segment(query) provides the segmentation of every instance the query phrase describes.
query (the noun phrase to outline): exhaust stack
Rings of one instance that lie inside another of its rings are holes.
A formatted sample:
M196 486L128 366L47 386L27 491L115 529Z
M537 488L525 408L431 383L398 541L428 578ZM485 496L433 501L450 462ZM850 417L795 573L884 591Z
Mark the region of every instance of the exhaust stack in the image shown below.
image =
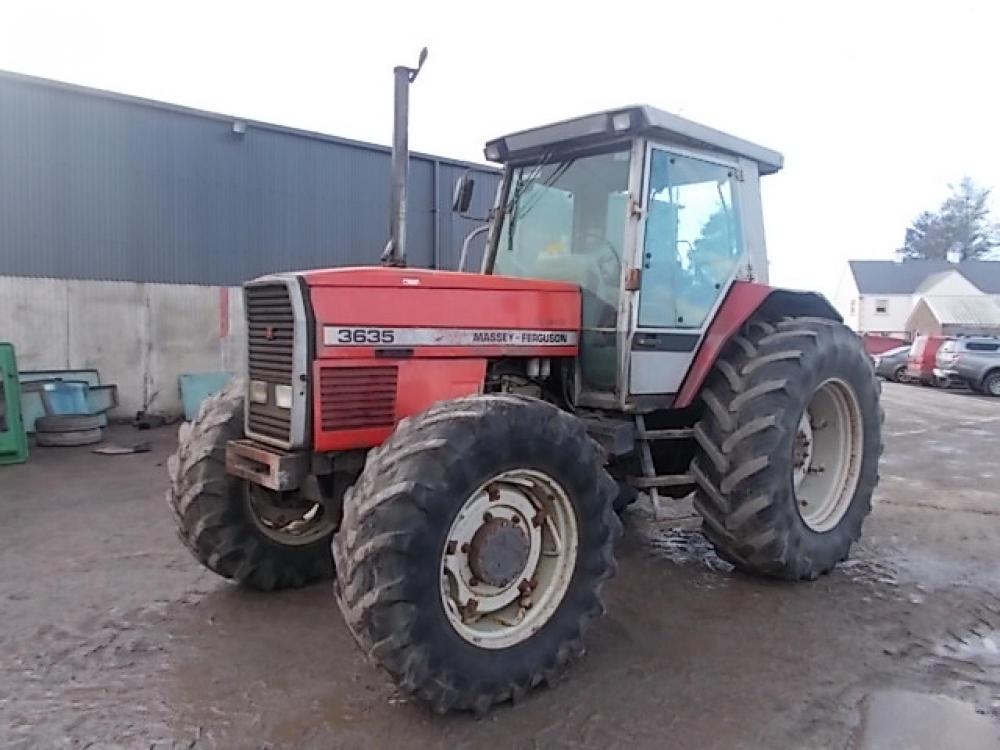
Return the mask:
M390 238L381 257L381 265L400 267L406 267L406 196L409 163L408 134L409 86L417 77L427 57L427 47L421 50L416 68L398 66L394 68L394 123L392 152L390 216Z

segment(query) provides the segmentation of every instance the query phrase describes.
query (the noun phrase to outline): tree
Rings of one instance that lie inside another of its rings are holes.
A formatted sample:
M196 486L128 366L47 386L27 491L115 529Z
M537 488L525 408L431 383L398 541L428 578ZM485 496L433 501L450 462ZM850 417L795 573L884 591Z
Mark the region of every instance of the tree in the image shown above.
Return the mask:
M987 258L1000 244L1000 225L990 219L989 203L990 189L977 186L971 178L966 177L957 185L948 185L951 193L937 211L923 211L906 231L903 247L899 251L907 258L934 259L946 259L951 250L957 251L960 260Z

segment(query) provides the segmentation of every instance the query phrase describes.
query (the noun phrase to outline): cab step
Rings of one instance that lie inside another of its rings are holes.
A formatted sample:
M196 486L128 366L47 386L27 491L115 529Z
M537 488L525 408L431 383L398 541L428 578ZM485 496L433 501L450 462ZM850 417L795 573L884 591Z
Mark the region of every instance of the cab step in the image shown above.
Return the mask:
M644 416L640 414L635 416L636 426L635 438L638 444L640 464L642 476L628 477L628 482L632 487L646 491L650 499L655 517L661 518L659 488L695 485L694 477L689 473L677 474L657 474L650 443L654 441L665 440L684 440L693 439L694 432L693 428L660 429L647 429Z

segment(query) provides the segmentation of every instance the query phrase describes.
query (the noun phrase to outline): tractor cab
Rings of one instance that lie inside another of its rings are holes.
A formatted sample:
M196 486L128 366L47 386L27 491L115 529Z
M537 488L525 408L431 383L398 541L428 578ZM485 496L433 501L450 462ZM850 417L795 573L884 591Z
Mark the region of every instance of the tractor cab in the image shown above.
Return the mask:
M505 165L482 271L500 275L568 281L580 285L583 299L580 363L576 377L576 403L586 406L631 410L670 407L716 312L735 280L768 281L758 177L778 171L784 162L781 154L649 106L636 106L593 114L508 135L487 143L486 158Z

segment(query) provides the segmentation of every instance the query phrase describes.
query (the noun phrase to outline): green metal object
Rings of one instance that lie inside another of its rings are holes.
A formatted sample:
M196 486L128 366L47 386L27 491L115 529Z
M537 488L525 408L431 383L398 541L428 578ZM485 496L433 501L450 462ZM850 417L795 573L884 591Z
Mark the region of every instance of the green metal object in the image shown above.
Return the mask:
M0 342L0 464L20 463L26 461L28 456L27 436L22 419L20 402L21 398L15 352L12 344Z

